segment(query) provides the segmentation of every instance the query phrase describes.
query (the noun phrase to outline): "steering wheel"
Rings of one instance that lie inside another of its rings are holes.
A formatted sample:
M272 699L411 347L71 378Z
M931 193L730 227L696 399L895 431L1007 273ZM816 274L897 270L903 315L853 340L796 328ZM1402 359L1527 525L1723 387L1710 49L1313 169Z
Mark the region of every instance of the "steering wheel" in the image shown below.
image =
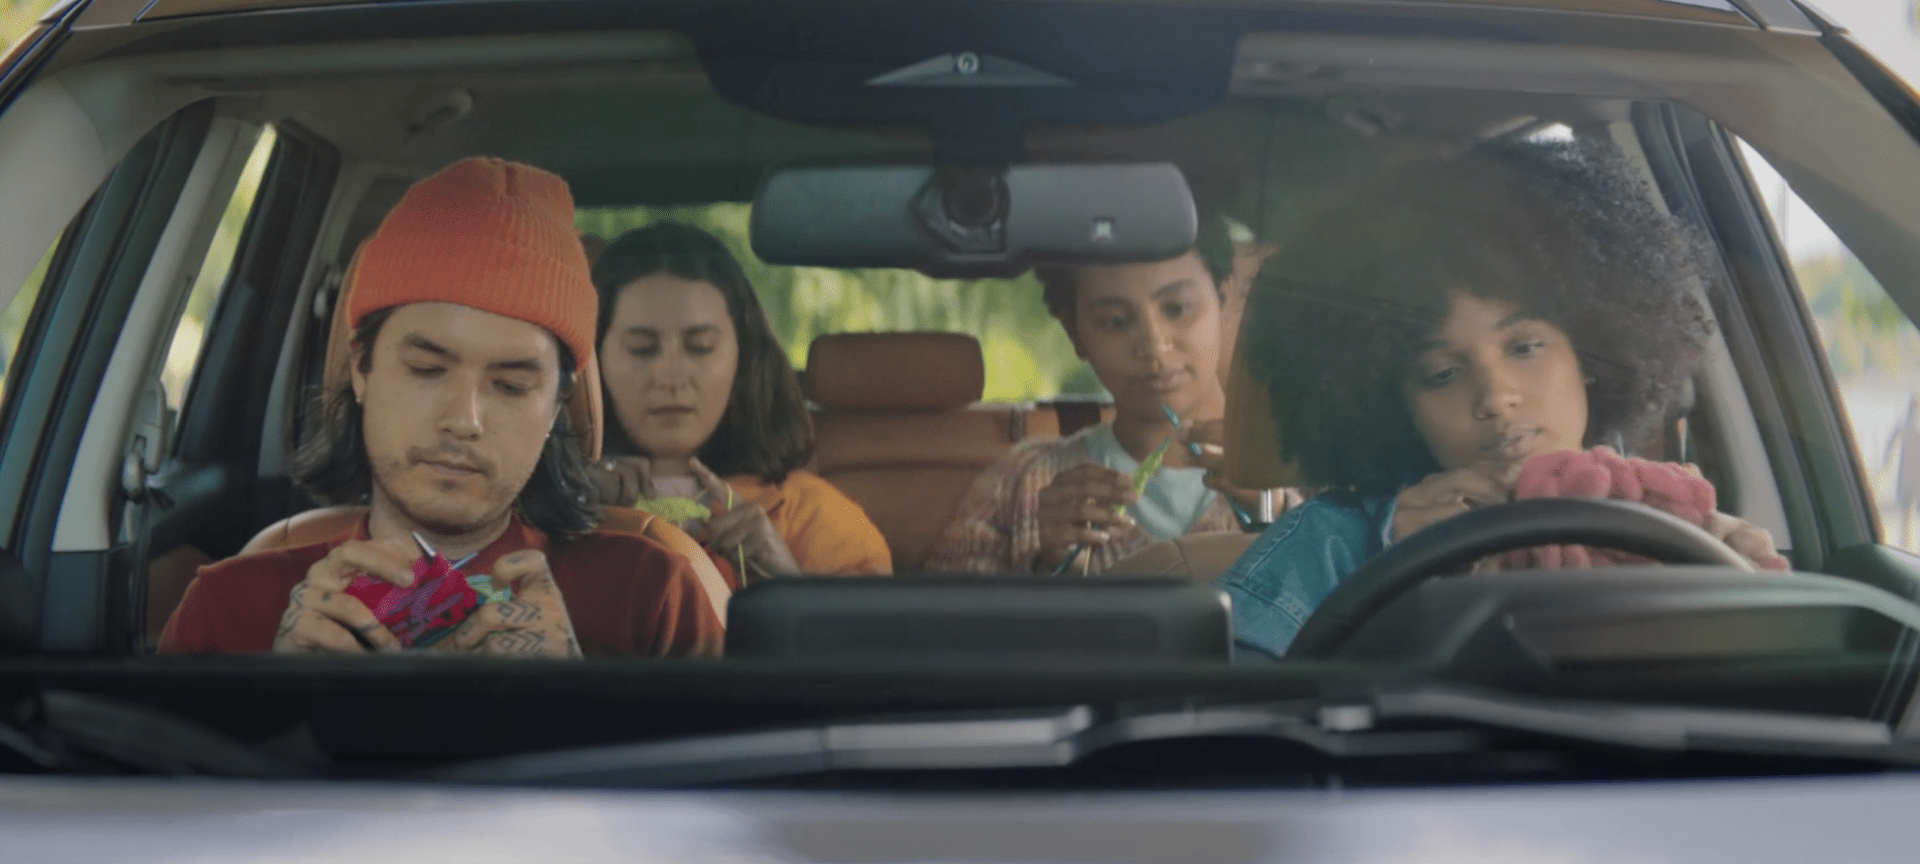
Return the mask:
M1434 575L1461 575L1457 570L1485 556L1541 545L1578 544L1612 549L1648 557L1663 563L1723 566L1750 572L1755 568L1743 556L1694 524L1644 504L1613 499L1547 498L1526 500L1475 509L1432 525L1389 547L1339 583L1304 624L1285 654L1287 658L1322 659L1330 657L1365 621L1405 592Z

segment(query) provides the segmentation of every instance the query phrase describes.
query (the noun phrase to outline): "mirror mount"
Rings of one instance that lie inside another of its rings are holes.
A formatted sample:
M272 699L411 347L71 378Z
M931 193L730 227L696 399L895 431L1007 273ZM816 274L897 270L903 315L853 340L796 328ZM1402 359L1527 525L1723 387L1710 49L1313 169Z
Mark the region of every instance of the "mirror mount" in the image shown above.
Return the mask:
M1001 254L1005 252L1008 199L1005 166L975 164L937 165L928 181L912 199L911 209L918 223L952 254Z

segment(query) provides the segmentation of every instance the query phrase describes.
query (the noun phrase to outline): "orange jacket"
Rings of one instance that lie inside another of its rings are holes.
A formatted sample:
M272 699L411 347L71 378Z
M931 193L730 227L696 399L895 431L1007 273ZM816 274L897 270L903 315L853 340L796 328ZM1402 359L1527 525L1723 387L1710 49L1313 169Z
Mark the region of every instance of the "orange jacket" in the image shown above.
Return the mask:
M768 484L756 476L742 475L725 479L744 498L765 508L775 529L783 537L804 575L884 575L892 573L890 553L885 539L860 506L819 475L796 469L781 484Z

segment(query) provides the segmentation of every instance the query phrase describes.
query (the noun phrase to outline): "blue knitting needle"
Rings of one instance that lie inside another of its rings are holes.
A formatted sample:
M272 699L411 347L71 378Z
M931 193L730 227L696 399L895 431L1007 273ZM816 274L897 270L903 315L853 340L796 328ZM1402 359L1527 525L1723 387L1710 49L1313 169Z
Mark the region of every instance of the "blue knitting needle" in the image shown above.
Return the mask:
M1075 544L1069 551L1068 556L1050 573L1048 578L1060 578L1070 568L1073 563L1086 549L1085 544Z
M1231 496L1226 495L1227 500L1238 522L1243 529L1252 527L1254 523L1251 514L1247 513L1240 503ZM1167 417L1178 431L1182 426L1181 419L1165 402L1161 402L1160 406ZM1202 449L1198 442L1186 441L1186 447L1191 456L1197 457L1202 455Z

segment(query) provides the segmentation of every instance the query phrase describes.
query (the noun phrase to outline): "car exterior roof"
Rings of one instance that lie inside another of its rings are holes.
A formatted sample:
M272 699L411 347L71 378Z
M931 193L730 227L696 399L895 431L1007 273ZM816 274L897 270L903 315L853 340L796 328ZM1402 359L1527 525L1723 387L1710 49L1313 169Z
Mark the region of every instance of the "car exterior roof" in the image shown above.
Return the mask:
M1675 20L1818 33L1815 23L1790 0L1412 0L1345 0L1337 5L1367 7L1472 6L1516 10L1525 9ZM368 0L92 0L87 16L89 25L109 25L227 13L364 5ZM1269 5L1261 0L1231 0L1226 5ZM409 0L385 0L389 3L403 3Z

